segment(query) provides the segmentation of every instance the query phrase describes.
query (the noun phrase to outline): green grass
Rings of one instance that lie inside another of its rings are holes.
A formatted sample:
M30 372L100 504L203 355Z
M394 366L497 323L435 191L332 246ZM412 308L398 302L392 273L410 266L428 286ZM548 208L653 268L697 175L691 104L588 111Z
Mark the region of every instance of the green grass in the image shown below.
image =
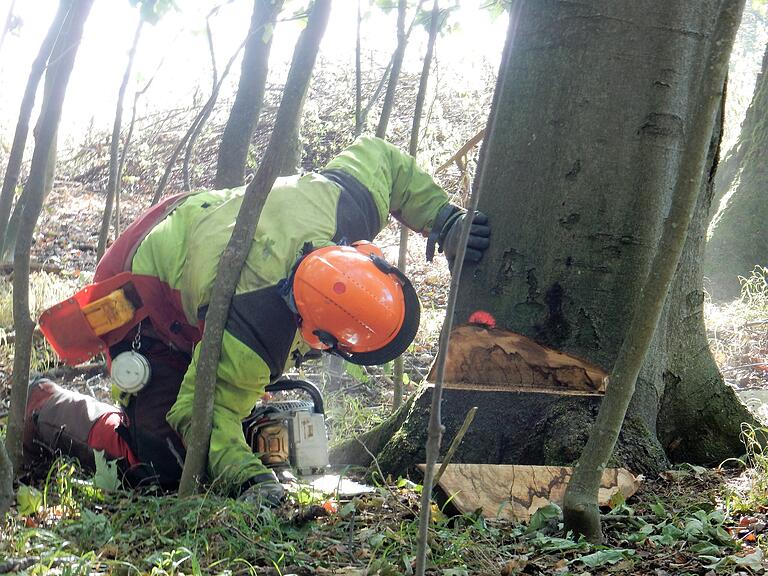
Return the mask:
M130 574L289 573L314 573L319 568L335 569L351 567L379 574L401 574L408 570L415 554L417 528L416 515L417 493L406 489L382 487L375 494L343 503L337 513L307 521L309 503L299 504L296 500L276 511L261 509L211 493L183 500L173 495L152 495L133 492L102 492L69 461L58 461L41 488L45 501L32 516L9 515L0 535L0 557L15 558L39 557L38 563L28 569L28 574L46 574L51 567L66 563L70 574L88 574L95 570ZM467 570L469 564L495 566L499 552L489 553L505 541L501 532L475 517L453 522L443 517L433 526L432 561L438 568ZM480 555L472 546L484 541L488 546ZM514 549L508 548L501 555L511 557Z
M30 276L30 310L33 317L37 319L42 311L54 304L67 298L84 286L91 279L92 275L84 273L74 277L42 272L32 272ZM0 328L7 331L13 327L13 294L12 283L6 279L0 282Z
M294 499L276 511L261 509L211 493L189 498L133 492L105 492L94 487L92 480L69 461L58 461L40 488L45 497L34 515L10 514L0 532L0 558L33 559L24 574L83 574L106 573L132 575L231 574L342 574L349 576L410 574L416 551L418 488L408 484L378 487L374 493L339 503L337 512L320 516L305 497ZM630 505L621 503L605 517L606 545L597 547L563 533L559 509L553 505L539 512L528 526L486 519L473 514L449 516L436 509L429 533L429 574L445 576L516 574L653 573L653 567L664 567L674 574L701 574L712 568L718 574L734 574L759 564L756 548L746 547L728 531L736 521L716 505L716 495L722 488L722 477L697 467L684 467L647 485Z
M30 275L30 312L33 318L37 318L48 307L67 298L80 289L91 280L92 275L83 273L75 277L39 272L35 272ZM13 294L12 283L6 279L0 282L0 366L10 367L13 361L14 344L7 342L7 336L14 331L13 322ZM31 360L31 370L36 372L48 370L58 361L50 345L42 337L34 338Z

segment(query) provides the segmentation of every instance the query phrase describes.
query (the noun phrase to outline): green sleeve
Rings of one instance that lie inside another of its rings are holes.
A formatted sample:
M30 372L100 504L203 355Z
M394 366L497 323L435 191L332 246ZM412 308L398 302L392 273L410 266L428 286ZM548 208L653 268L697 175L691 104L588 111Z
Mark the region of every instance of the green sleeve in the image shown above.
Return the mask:
M378 208L382 229L386 224L389 213L413 230L422 234L428 234L440 209L448 203L448 195L434 180L431 176L419 167L413 157L383 139L372 137L362 137L327 164L326 169L340 169L352 175L370 191Z
M257 455L253 453L244 438L241 421L246 417L264 394L264 389L269 381L269 370L261 358L252 350L225 331L222 343L221 359L218 367L214 401L213 425L208 458L208 474L211 479L224 482L226 486L237 487L252 477L268 471ZM167 420L187 443L190 435L197 362L201 345L195 347L192 361L183 381L176 401L167 416Z

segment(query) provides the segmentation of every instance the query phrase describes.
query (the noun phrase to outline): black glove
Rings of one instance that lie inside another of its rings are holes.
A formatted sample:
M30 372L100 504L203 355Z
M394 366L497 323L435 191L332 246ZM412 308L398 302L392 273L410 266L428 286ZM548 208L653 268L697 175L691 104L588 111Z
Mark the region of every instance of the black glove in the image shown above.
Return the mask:
M246 488L240 495L238 499L247 503L267 507L276 507L285 499L285 491L282 485L278 481L273 471L268 473L261 474L251 479L251 485Z
M440 212L435 220L435 224L427 242L427 260L431 261L434 254L434 245L436 241L440 251L444 253L451 268L459 248L459 241L464 219L467 211L449 203ZM488 217L480 211L476 211L472 223L465 253L464 261L474 263L479 261L490 243L490 227L488 223Z

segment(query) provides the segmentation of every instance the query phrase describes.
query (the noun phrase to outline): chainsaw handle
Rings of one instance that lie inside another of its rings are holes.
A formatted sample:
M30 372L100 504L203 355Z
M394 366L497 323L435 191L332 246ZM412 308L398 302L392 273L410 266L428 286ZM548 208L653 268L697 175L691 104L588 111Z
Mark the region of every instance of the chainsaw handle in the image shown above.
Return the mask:
M324 405L322 396L320 391L316 385L306 380L282 379L269 384L265 388L265 392L280 392L294 390L300 390L306 392L312 399L314 407L314 412L320 414L324 414Z

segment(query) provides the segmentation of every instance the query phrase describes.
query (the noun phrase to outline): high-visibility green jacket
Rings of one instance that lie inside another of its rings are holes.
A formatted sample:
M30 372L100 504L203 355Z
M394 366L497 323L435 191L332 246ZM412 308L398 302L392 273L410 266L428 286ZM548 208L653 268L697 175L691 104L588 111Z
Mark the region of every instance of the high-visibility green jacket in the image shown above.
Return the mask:
M392 215L416 232L427 235L438 212L448 203L447 194L409 156L383 140L364 136L332 160L323 172L278 179L269 194L258 223L250 252L237 286L223 338L214 403L213 427L208 463L209 476L237 485L266 471L244 440L241 423L260 399L267 384L281 375L291 354L300 343L294 316L277 290L277 283L288 277L306 242L316 248L344 241L373 240ZM229 190L203 191L189 195L146 234L136 248L129 268L133 274L155 278L177 296L189 327L198 327L205 315L220 256L230 237L243 197L244 187ZM168 422L186 439L190 432L196 368L200 347L197 343L174 406L167 415ZM156 305L173 306L171 300Z

